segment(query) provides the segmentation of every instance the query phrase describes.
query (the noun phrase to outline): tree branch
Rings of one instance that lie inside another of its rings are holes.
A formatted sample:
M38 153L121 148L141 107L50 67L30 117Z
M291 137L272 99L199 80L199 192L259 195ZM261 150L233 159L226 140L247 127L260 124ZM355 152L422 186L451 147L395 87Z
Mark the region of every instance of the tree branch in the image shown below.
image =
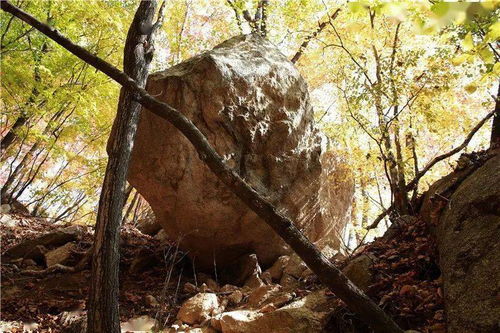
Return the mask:
M317 37L317 35L321 33L327 25L331 21L335 20L341 9L339 8L330 16L329 16L328 20L319 23L318 28L312 33L306 37L304 41L299 48L299 49L292 58L291 61L292 63L296 63L300 58L304 52L311 40Z

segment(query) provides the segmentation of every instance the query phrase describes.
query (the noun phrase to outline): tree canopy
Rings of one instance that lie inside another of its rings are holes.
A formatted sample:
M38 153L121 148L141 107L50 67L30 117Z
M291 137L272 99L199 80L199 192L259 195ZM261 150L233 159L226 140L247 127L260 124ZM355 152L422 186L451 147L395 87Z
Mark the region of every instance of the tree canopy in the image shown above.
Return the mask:
M497 19L499 11L497 2L472 3L414 2L391 3L362 1L345 4L334 1L292 1L270 1L267 10L267 36L290 60L308 40L296 64L308 82L319 124L328 139L327 149L336 150L353 168L357 190L355 210L357 225L351 232L359 237L369 221L391 204L391 185L411 180L426 163L441 152L450 150L461 142L474 125L493 108L500 67L498 60L500 27ZM2 134L13 139L2 155L3 192L7 198L21 201L36 215L88 223L94 223L99 188L105 167L105 145L115 113L119 90L109 79L80 61L25 24L2 12L1 44L2 48ZM254 14L258 1L169 1L166 10L169 14L159 35L153 71L164 69L216 45L234 35L252 31L244 16L244 9ZM19 6L54 26L81 46L116 65L121 64L122 47L137 1L19 1ZM448 171L453 158L434 167L419 183L418 191L423 191L434 180ZM487 147L489 131L484 127L472 141L469 150Z

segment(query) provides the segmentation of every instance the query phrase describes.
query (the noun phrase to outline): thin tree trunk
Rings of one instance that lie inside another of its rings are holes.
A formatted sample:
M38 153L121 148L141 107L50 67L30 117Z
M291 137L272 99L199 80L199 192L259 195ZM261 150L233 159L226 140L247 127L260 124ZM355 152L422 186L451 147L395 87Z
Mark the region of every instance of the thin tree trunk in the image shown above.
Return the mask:
M132 200L127 208L126 212L123 217L122 224L125 224L127 219L131 212L133 208L136 204L137 200L138 200L139 192L136 191Z
M493 118L492 125L490 144L490 148L496 148L500 147L500 82L499 82L495 105L495 113Z
M0 144L1 146L1 151L5 153L8 149L15 141L18 138L17 131L27 122L28 118L23 112L16 120L5 136L2 139Z
M138 215L138 213L142 205L142 200L144 200L140 197L138 197L137 203L136 203L133 216L131 225L135 227L137 227Z
M368 225L368 220L369 200L367 190L367 184L365 178L362 176L360 187L361 185L361 195L362 199L361 208L361 227L365 230Z
M96 56L76 45L56 31L15 7L5 0L1 0L1 9L16 16L48 36L84 61L92 65L106 74L123 86L130 92L135 94L135 99L151 112L168 121L179 130L193 145L198 152L200 158L221 181L251 209L260 217L302 258L312 271L316 273L321 281L327 286L370 326L376 332L392 333L403 332L389 316L360 290L311 243L300 231L290 219L278 212L274 206L245 182L238 173L228 167L219 154L215 151L201 131L185 116L177 110L167 104L156 99L150 95L130 77ZM116 330L106 332L117 332L115 327L110 327ZM114 294L110 296L118 296Z
M119 285L119 230L122 219L122 213L124 202L127 172L136 132L141 106L137 101L137 93L124 88L121 91L117 114L114 125L115 129L114 134L110 137L109 152L109 157L99 203L94 240L92 260L92 272L88 303L88 314L87 331L95 333L111 333L120 332L118 299ZM145 86L152 58L154 31L158 29L161 19L157 23L153 22L157 7L157 1L142 0L139 5L128 33L124 51L124 72L141 88Z
M397 180L397 192L399 196L397 205L398 209L398 213L402 215L407 215L409 212L409 207L408 194L406 190L405 168L404 167L403 156L400 138L400 132L399 119L395 118L394 123L394 142L396 150ZM398 108L396 105L394 108L394 113L396 116L398 112Z

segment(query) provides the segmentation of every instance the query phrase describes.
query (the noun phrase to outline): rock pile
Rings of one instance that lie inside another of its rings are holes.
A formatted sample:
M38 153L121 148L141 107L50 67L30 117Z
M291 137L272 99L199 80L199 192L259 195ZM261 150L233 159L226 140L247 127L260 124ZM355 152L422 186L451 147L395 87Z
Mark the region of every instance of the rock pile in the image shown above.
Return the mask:
M229 266L239 274L231 274L229 278L238 285L226 284L220 287L218 283L205 274L199 274L198 279L201 284L199 288L188 282L183 286L183 291L193 295L181 305L177 315L177 320L166 332L211 332L234 333L291 332L320 332L325 326L330 314L338 305L338 299L325 289L312 288L312 290L303 289L303 284L312 274L303 263L295 256L282 256L267 270L261 271L255 255L251 255ZM362 265L354 271L361 271L366 265ZM259 280L259 284L248 283ZM359 265L355 262L351 267Z

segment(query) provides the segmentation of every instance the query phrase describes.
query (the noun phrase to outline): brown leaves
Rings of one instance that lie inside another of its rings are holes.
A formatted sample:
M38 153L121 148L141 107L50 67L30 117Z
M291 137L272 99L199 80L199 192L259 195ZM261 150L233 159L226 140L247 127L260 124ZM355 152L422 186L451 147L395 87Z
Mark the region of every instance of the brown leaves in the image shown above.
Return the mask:
M371 285L368 294L378 300L379 305L391 314L403 328L418 330L422 332L432 332L439 333L443 329L445 320L444 316L440 273L437 263L437 251L426 225L423 221L417 220L414 224L408 225L404 228L390 241L380 238L368 246L364 251L374 254L378 260L371 268L375 273L375 283Z

